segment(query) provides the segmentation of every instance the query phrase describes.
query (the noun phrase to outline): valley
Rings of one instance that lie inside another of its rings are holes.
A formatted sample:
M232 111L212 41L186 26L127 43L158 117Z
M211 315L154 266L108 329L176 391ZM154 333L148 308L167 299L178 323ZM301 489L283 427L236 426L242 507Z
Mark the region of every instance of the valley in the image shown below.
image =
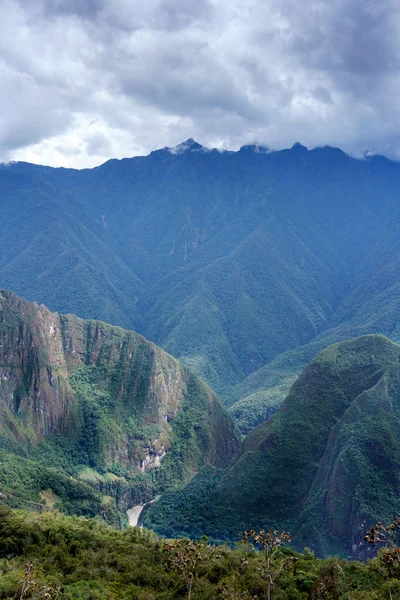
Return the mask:
M310 545L319 555L364 556L359 527L377 517L388 520L398 511L398 398L399 318L398 233L400 166L378 155L357 159L329 146L310 150L299 144L278 152L248 145L235 152L210 150L189 139L175 149L163 148L145 156L108 162L91 170L58 169L20 162L0 166L0 222L4 233L0 239L0 278L4 289L0 293L0 491L10 507L100 518L116 527L141 524L167 537L208 535L213 540L232 542L243 529L267 526L290 529L295 549ZM384 492L377 497L369 493L369 481Z
M3 0L0 4L0 600L400 600L400 135L400 2L364 0L150 0Z

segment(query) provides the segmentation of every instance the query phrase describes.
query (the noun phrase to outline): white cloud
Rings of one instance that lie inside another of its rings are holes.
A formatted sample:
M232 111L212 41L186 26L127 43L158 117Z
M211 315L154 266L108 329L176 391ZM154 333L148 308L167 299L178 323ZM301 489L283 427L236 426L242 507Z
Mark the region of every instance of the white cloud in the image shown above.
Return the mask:
M306 0L302 3L293 0L116 0L3 0L0 7L0 161L21 159L49 164L81 167L92 166L110 158L142 154L163 146L173 147L191 136L206 146L236 148L248 142L278 148L290 145L297 140L309 146L332 144L357 154L365 149L400 157L399 61L400 51L400 8L395 0L382 0L379 4L368 0Z

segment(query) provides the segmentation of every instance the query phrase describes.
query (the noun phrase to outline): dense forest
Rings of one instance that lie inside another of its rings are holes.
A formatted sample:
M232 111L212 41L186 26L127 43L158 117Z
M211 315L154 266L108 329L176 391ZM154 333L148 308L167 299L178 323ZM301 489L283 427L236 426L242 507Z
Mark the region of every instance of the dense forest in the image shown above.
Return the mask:
M364 556L363 525L380 518L388 521L400 512L399 489L400 441L400 346L381 335L371 335L332 345L318 354L302 372L277 412L247 435L232 461L225 470L206 467L183 488L168 491L143 513L146 526L168 536L183 535L198 536L203 533L221 539L233 539L238 529L270 527L291 531L293 546L299 550L308 545L320 556L338 555L359 558Z
M66 513L90 516L100 515L115 526L125 525L127 508L150 500L169 487L187 482L205 465L227 466L239 446L240 435L233 421L210 388L175 359L136 333L95 321L87 321L51 312L44 306L29 303L12 293L0 290L0 492L7 495L7 502L18 509L52 505Z

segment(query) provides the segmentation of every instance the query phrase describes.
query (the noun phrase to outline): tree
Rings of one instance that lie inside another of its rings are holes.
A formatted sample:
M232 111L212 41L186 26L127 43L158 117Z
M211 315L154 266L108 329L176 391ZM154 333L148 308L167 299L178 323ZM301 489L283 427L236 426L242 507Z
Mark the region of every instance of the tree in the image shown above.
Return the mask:
M380 521L368 531L364 537L364 540L374 547L378 544L386 546L386 550L379 555L379 558L386 568L389 576L397 575L400 567L400 549L398 544L400 537L400 517L396 516L390 525L384 525ZM389 580L388 585L389 596L392 600L392 594L391 583Z
M242 590L238 590L229 585L225 583L221 587L220 592L220 596L222 600L257 600L257 596L251 597L248 592Z
M280 532L269 529L267 531L261 530L258 534L253 530L244 531L243 538L252 545L256 549L261 548L265 561L264 566L260 571L267 581L267 599L270 600L272 588L283 567L287 565L287 559L280 562L277 569L276 561L279 551L286 543L291 543L291 538L290 534L284 531ZM295 557L286 557L292 559Z
M188 594L188 600L191 600L191 595L194 583L198 576L200 567L205 564L209 564L212 558L220 558L220 555L216 547L209 545L205 538L200 542L193 540L184 539L180 540L174 540L165 544L163 550L167 555L167 564L171 568L180 571L184 578Z
M337 600L340 596L340 589L344 574L343 570L337 560L332 559L327 562L324 562L321 566L319 577L311 586L309 590L309 596L310 600Z
M18 596L18 600L24 600L27 598L34 600L56 600L62 598L61 593L59 588L53 588L55 587L40 584L35 575L35 567L31 562L24 565L24 573L22 577L22 585Z
M363 539L372 546L379 544L387 545L390 549L390 553L392 560L397 562L400 566L400 547L399 549L398 544L400 533L400 517L396 516L392 523L386 526L379 522L366 533Z

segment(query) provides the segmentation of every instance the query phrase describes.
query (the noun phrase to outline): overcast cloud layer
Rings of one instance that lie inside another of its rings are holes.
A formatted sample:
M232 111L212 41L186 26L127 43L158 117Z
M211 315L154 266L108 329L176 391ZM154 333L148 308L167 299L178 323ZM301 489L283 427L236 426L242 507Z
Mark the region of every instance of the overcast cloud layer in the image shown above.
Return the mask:
M160 146L173 146L190 136L208 147L236 148L247 143L259 143L275 149L290 146L297 140L310 147L329 144L357 154L368 151L400 158L400 5L398 0L223 0L37 0L1 0L0 13L0 161L25 160L47 164L81 167L96 165L109 158L144 154Z

